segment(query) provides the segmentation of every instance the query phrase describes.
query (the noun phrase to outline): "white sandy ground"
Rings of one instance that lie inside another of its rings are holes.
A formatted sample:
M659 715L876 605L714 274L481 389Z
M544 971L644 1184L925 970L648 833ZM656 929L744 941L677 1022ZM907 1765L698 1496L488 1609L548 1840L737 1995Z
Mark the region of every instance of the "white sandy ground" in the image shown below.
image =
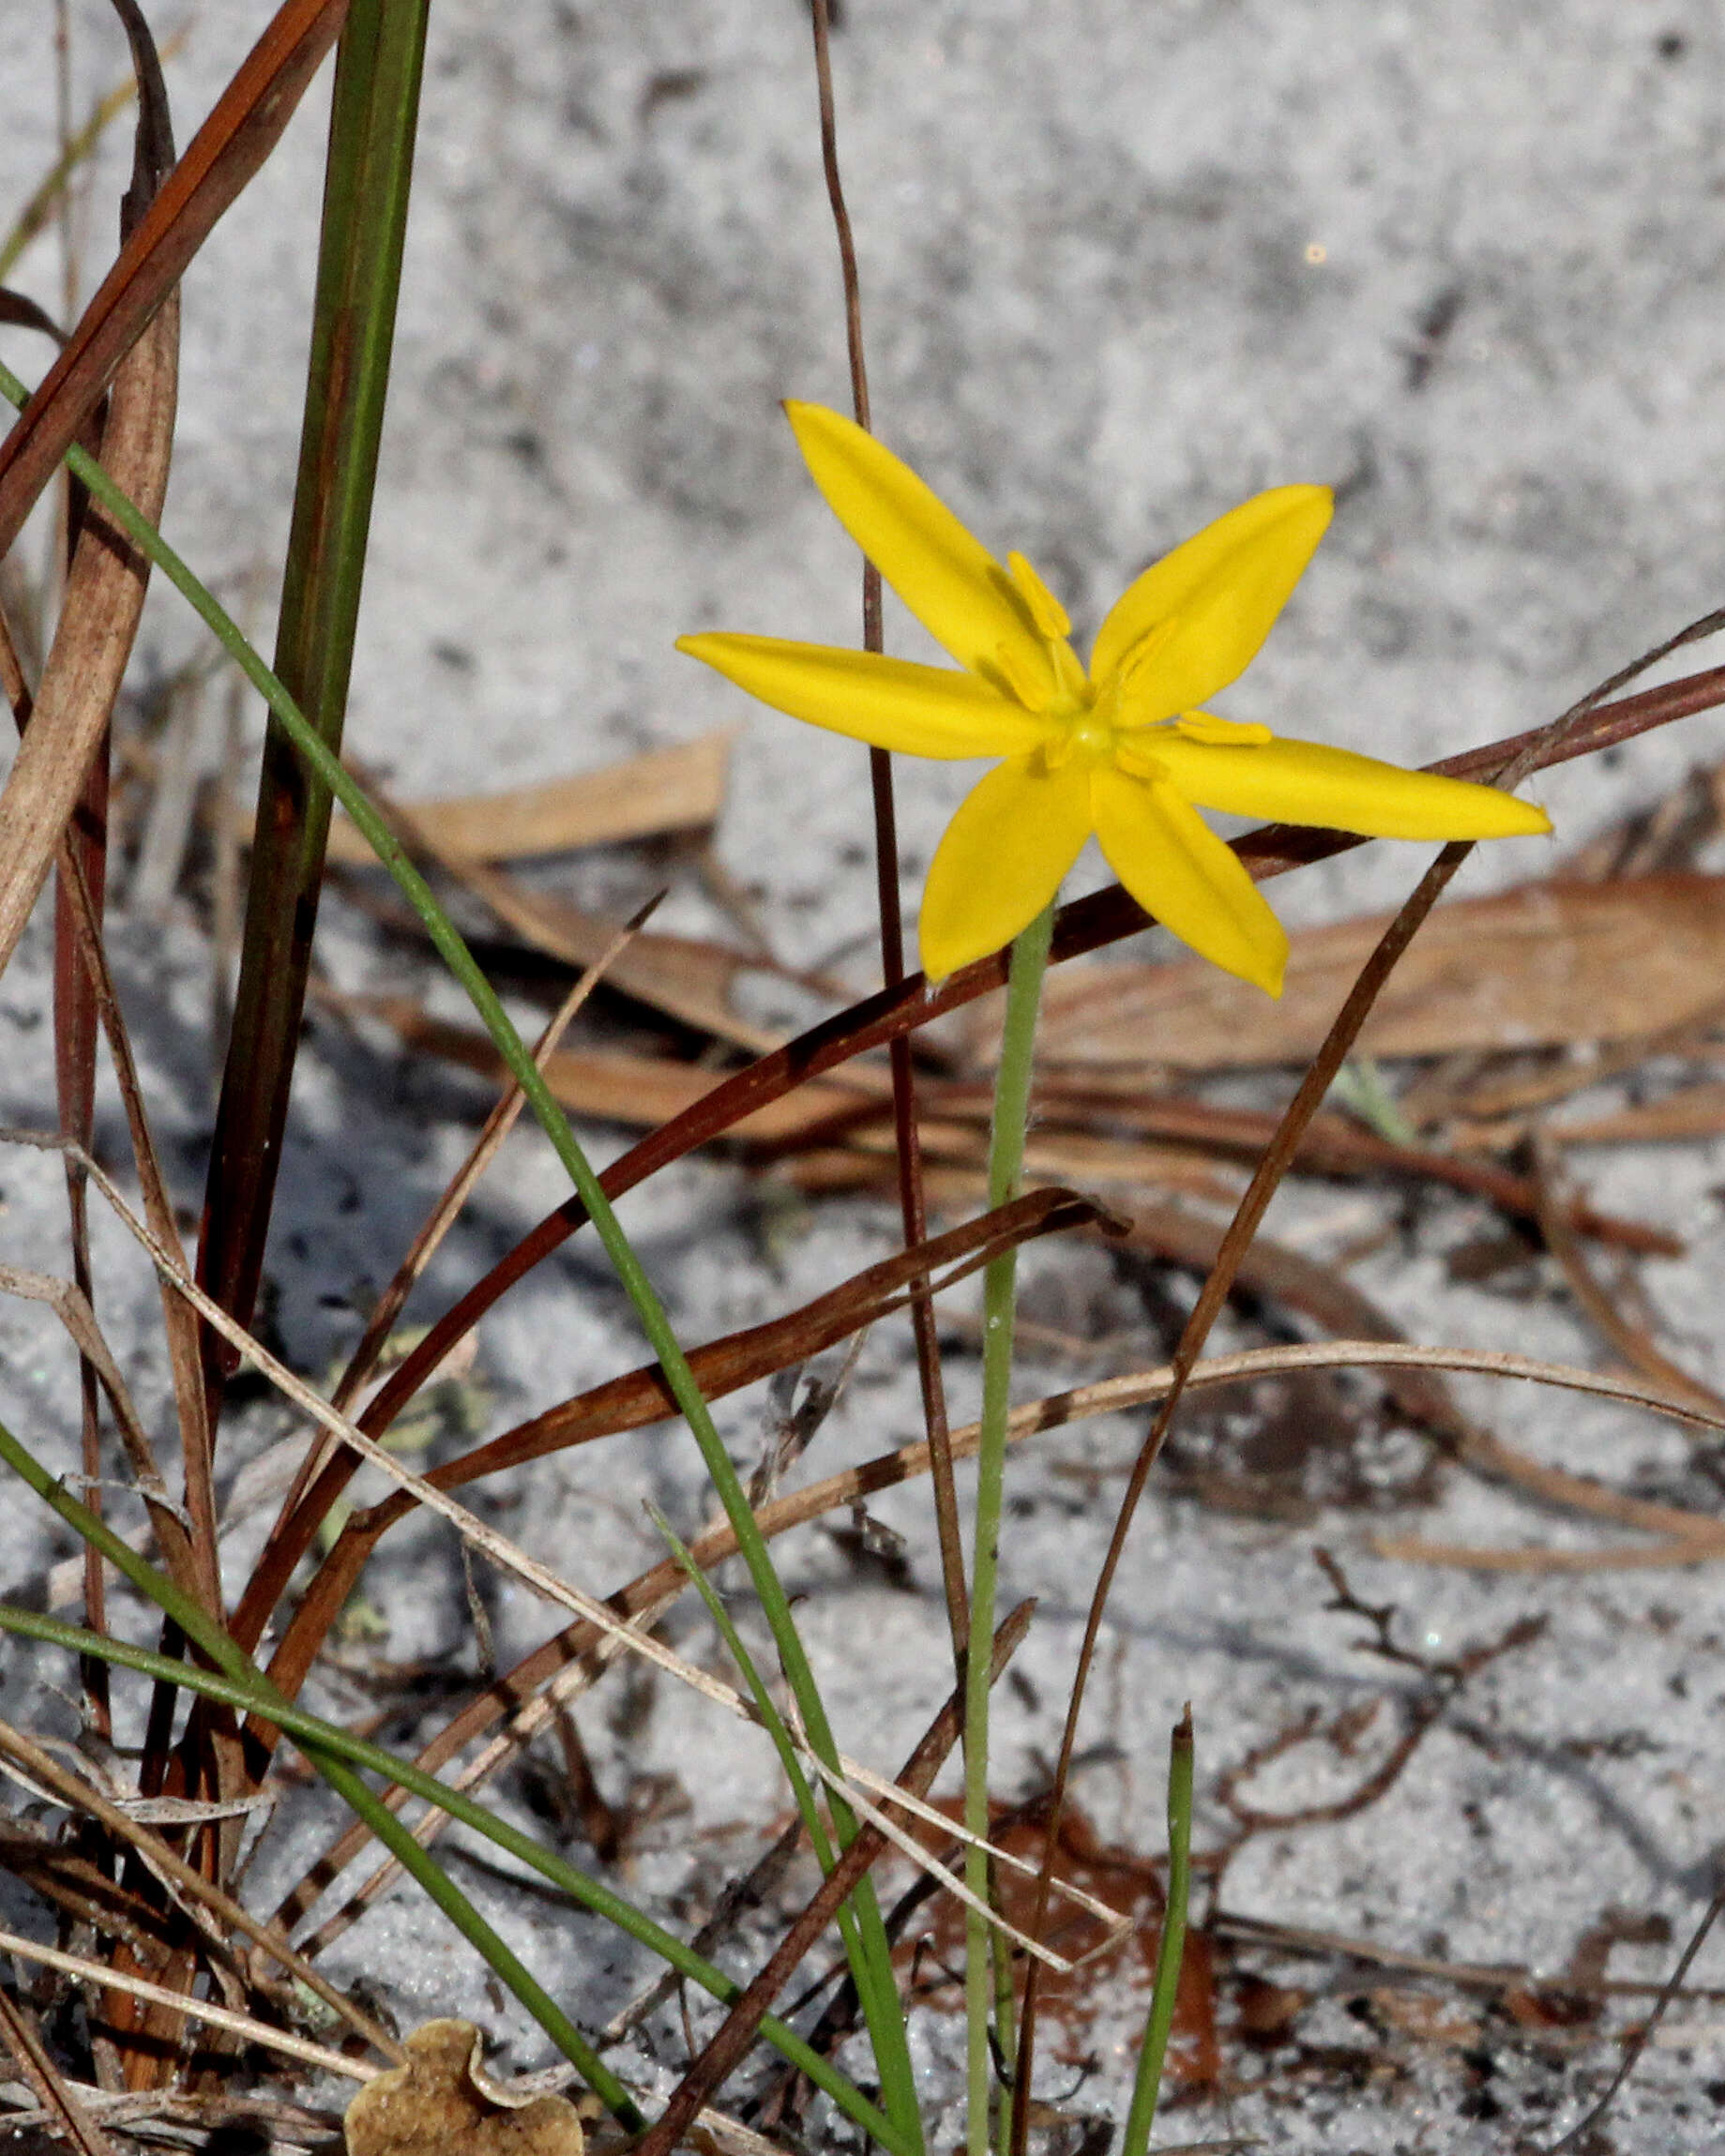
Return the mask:
M1362 7L1350 0L1056 0L1047 7L849 0L836 58L879 426L981 534L1035 558L1086 634L1136 567L1254 488L1298 476L1339 485L1335 531L1230 711L1415 761L1540 721L1652 641L1725 597L1719 489L1725 43L1702 0ZM746 728L718 847L790 960L867 967L871 870L858 754L743 702L671 652L677 632L715 625L848 641L855 630L855 558L800 472L777 399L845 397L834 249L818 172L807 21L797 0L447 3L435 9L398 357L348 739L410 795L547 777L734 719ZM1362 1655L1309 1552L1334 1548L1364 1598L1400 1604L1402 1640L1450 1654L1538 1613L1548 1631L1475 1679L1385 1801L1343 1823L1251 1842L1226 1877L1226 1908L1458 1961L1515 1961L1555 1975L1612 1908L1688 1931L1713 1891L1725 1654L1715 1571L1503 1578L1388 1566L1366 1546L1380 1525L1477 1542L1597 1543L1598 1533L1454 1474L1418 1508L1253 1519L1153 1489L1113 1605L1079 1794L1104 1833L1158 1854L1162 1745L1183 1699L1199 1724L1202 1847L1222 1834L1216 1775L1297 1718L1386 1700L1350 1760L1309 1744L1249 1785L1272 1810L1344 1792L1382 1756L1411 1680ZM325 98L314 92L274 160L190 272L171 536L266 640L295 460ZM1457 1997L1469 2034L1422 2043L1359 1999L1381 1974L1263 1957L1263 1975L1336 1993L1297 2023L1306 2052L1227 2053L1253 2086L1166 2117L1163 2139L1257 2133L1273 2150L1482 2151L1545 2146L1601 2086L1617 2052L1582 2037L1566 2055ZM477 1090L311 1021L271 1259L278 1333L297 1367L322 1373L468 1140ZM781 1805L766 1746L672 1689L613 1684L579 1718L609 1795L658 1804L627 1884L658 1913L690 1925ZM701 1339L806 1299L891 1245L885 1207L778 1205L735 1167L701 1161L663 1176L624 1210L686 1339ZM999 1708L999 1788L1027 1791L1050 1755L1082 1611L1141 1415L1042 1440L1014 1464L1003 1593L1039 1595L1039 1620ZM784 1558L844 1741L894 1767L947 1688L931 1534L915 1490L877 1507L909 1540L900 1589L814 1530ZM689 1440L671 1427L539 1465L482 1501L536 1555L604 1590L656 1555L642 1497L690 1527L708 1510ZM1451 1282L1444 1253L1491 1225L1478 1208L1430 1199L1352 1276L1420 1337L1592 1362L1601 1353L1543 1266L1478 1289ZM128 916L122 882L113 948L180 1198L195 1209L209 1123L208 945L189 904L164 923ZM546 1264L482 1329L478 1368L493 1429L640 1359L632 1319L589 1243ZM1673 1353L1717 1383L1721 1152L1705 1145L1583 1160L1599 1200L1673 1228L1689 1255L1642 1269ZM1602 1405L1481 1384L1463 1395L1506 1440L1549 1459L1708 1507L1718 1447ZM469 2011L497 2034L506 2068L544 2063L544 2042L411 1896L397 1896L329 1956L401 2021ZM1596 2144L1629 2156L1706 2149L1725 2139L1725 2002L1682 2005ZM1158 1359L1162 1340L1091 1244L1027 1260L1032 1313L1111 1342L1091 1360L1027 1360L1023 1395ZM462 1879L583 2022L600 2025L647 1972L596 1927L464 1865ZM410 1527L368 1576L389 1660L477 1664L449 1533ZM1568 843L1722 752L1713 716L1536 784ZM0 8L0 226L52 158L51 10ZM0 1304L0 1413L59 1470L75 1458L71 1357L39 1308ZM44 921L0 985L0 1116L39 1127L53 1116ZM557 1195L546 1147L515 1138L422 1298L431 1313ZM907 1440L919 1421L903 1327L875 1334L813 1460L818 1472ZM117 1228L98 1216L101 1318L154 1428L168 1426L154 1288ZM267 11L194 7L170 77L184 141ZM56 1164L6 1153L0 1256L48 1270L66 1264ZM1384 847L1278 885L1277 904L1298 920L1393 898L1420 864ZM1088 2072L1049 2062L1046 2093L1086 2114L1123 2106L1133 1999L1101 1995ZM723 929L679 855L577 864L567 882L613 903L674 872L669 926ZM1397 1206L1320 1188L1279 1200L1274 1226L1322 1256ZM906 898L970 773L922 765L901 779ZM151 688L197 648L185 611L159 591L147 614L126 724L152 723ZM65 1661L2 1647L6 1713L70 1734ZM341 982L425 985L417 965L332 905L325 961ZM121 71L124 44L102 7L76 0L75 110ZM0 1505L0 1579L28 1582L68 1549L27 1506ZM916 2021L936 2147L953 2143L955 2023ZM301 1799L253 1877L260 1895L317 1847L327 1814ZM486 1581L499 1654L512 1660L548 1627L522 1591ZM117 137L84 213L85 289L108 248ZM1475 860L1469 889L1538 873L1549 853L1532 843ZM723 1404L720 1426L751 1462L764 1428L759 1391ZM1662 1975L1676 1944L1617 1947L1613 1976ZM232 1436L235 1470L286 1427L260 1408ZM666 2086L684 2040L667 2022L635 2066ZM53 249L39 243L18 280L57 304ZM955 1410L976 1392L955 1303ZM353 1715L369 1696L333 1678L315 1696ZM1380 1449L1392 1482L1420 1452L1391 1435ZM0 351L34 372L40 344L6 331ZM102 1151L124 1157L116 1103L103 1096ZM6 1921L45 1922L0 1881ZM1693 1981L1725 1987L1717 1941Z

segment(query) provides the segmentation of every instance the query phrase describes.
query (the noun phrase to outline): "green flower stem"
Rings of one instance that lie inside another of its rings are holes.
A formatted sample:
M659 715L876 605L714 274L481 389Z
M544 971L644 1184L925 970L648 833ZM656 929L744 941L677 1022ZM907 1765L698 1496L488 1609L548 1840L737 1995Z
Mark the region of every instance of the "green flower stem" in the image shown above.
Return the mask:
M785 1594L741 1485L667 1317L563 1110L462 936L369 799L226 611L94 459L76 447L68 452L68 466L140 549L161 569L264 699L314 776L339 799L416 912L441 957L464 990L569 1175L697 1443L759 1598L809 1740L826 1764L839 1772L839 1752ZM899 2000L884 1998L868 1968L856 1971L888 2113L900 2131L895 2138L915 2151L923 2147L914 2075ZM855 1895L859 1928L872 1968L885 1968L890 1954L871 1880L863 1879ZM856 1830L855 1817L835 1799L831 1807L840 1842L847 1847ZM28 393L19 378L0 365L0 392L22 409Z
M725 2005L734 2001L744 1988L599 1883L536 1843L471 1798L386 1750L358 1739L282 1698L221 1629L48 1472L2 1424L0 1457L34 1492L183 1628L195 1646L219 1666L213 1672L0 1602L0 1628L78 1652L91 1654L249 1711L265 1715L291 1735L343 1798L406 1865L437 1867L356 1773L339 1784L334 1770L357 1768L372 1772L446 1813L543 1877L557 1889L658 1955ZM761 2034L894 2156L915 2156L915 2148L849 2081L784 2025L769 2015L762 2022ZM544 2024L560 2049L580 2063L567 2040L590 2053L580 2034L552 2004L556 2025ZM595 2088L610 2103L607 2086L632 2110L632 2099L600 2064ZM464 1899L445 1875L439 1875L450 1898ZM397 1847L393 1836L404 1836L415 1855Z
M984 1274L983 1387L978 1452L969 1638L965 1667L964 1819L972 1835L986 1837L989 1828L989 1656L993 1629L1015 1320L1017 1255L1015 1250L991 1262ZM1052 937L1055 900L1013 942L993 1108L989 1164L989 1205L998 1209L1017 1194L1025 1144L1037 1020ZM971 2156L989 2156L991 2078L990 2038L991 1929L974 1910L967 1915L968 2148ZM965 1883L982 1901L989 1895L989 1863L986 1851L973 1841L965 1855Z
M1123 2138L1121 2156L1145 2156L1156 2112L1167 2046L1174 2013L1185 1943L1189 1892L1189 1854L1193 1795L1194 1746L1190 1706L1172 1734L1168 1794L1169 1877L1163 1925L1150 2010L1139 2059L1132 2100Z

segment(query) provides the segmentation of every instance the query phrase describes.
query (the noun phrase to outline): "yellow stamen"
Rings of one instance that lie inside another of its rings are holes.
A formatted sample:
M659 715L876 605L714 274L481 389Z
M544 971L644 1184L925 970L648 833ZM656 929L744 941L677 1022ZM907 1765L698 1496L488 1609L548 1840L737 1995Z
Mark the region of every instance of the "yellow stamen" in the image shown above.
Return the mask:
M1038 632L1051 641L1063 640L1070 634L1070 620L1060 602L1049 589L1034 566L1022 553L1014 550L1008 554L1007 566L1018 592L1024 600Z
M1034 712L1045 710L1051 699L1050 684L1036 678L1025 662L1021 652L1003 641L995 647L994 665L1011 693L1021 705Z
M1117 735L1114 745L1114 761L1119 768L1132 776L1150 780L1167 780L1169 774L1166 765L1142 746L1143 736L1133 738Z
M1233 721L1205 711L1192 710L1179 715L1173 722L1174 731L1195 741L1219 746L1260 746L1269 744L1274 737L1270 730L1262 724Z

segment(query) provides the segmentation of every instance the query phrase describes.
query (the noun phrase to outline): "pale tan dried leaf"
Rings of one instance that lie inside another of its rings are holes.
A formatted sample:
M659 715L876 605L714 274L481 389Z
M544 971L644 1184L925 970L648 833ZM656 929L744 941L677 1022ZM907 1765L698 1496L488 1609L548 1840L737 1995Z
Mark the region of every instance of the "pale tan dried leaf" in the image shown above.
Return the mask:
M8 963L39 892L113 709L132 647L146 587L148 565L93 504L77 549L54 640L36 697L32 717L0 797L0 827L6 841L0 859L0 970ZM178 296L170 296L126 355L115 377L101 447L103 466L147 518L157 520L165 496L176 398L178 334Z
M720 1075L688 1064L620 1051L559 1049L545 1063L544 1074L560 1105L571 1112L649 1129L673 1119L719 1083ZM322 990L317 1001L347 1015L376 1018L388 1024L407 1046L469 1068L501 1084L507 1069L487 1034L431 1017L406 998L342 995ZM768 1142L788 1140L871 1105L879 1096L875 1084L837 1079L808 1084L735 1123L726 1136Z
M702 827L715 822L723 804L731 752L738 730L721 729L673 747L648 752L598 770L507 791L401 805L416 825L441 852L492 862L528 858ZM338 811L329 833L328 859L346 865L369 865L375 856L359 832Z
M1725 878L1675 873L1606 884L1547 882L1438 908L1402 958L1360 1033L1359 1051L1383 1056L1420 1056L1627 1039L1676 1026L1717 1002L1725 969ZM1200 960L1074 967L1050 975L1039 1048L1046 1064L1082 1065L1163 1063L1196 1069L1307 1061L1316 1052L1363 963L1392 918L1383 913L1294 934L1283 997L1277 1003Z
M1716 1137L1725 1131L1725 1082L1708 1081L1680 1089L1656 1101L1594 1115L1553 1122L1546 1127L1551 1142L1561 1145L1642 1143Z
M376 2076L351 2100L343 2121L348 2156L583 2156L584 2135L575 2106L560 2095L539 2095L521 2103L482 2075L482 2037L473 2023L443 2018L424 2024L406 2038L407 2064Z

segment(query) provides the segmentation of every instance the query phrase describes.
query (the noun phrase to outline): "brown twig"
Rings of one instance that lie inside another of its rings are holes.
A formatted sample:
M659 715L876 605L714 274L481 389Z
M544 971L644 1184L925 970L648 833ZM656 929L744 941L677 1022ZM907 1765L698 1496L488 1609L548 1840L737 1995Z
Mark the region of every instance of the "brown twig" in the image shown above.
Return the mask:
M831 1922L845 1898L886 1847L886 1836L870 1822L863 1827L690 2067L658 2119L637 2147L636 2156L669 2156L700 2110L752 2045L762 2018L811 1947ZM915 1797L924 1797L960 1734L963 1705L962 1687L949 1698L913 1753L899 1778L899 1785ZM996 1680L1026 1633L1036 1604L1021 1602L995 1632L991 1662L991 1681Z
M0 1989L0 2036L24 2081L36 2091L45 2112L56 2124L68 2145L83 2156L117 2156L113 2144L87 2116L64 2077L59 2073L37 2031L21 2008Z
M934 989L918 973L819 1023L788 1044L715 1085L695 1104L643 1138L606 1169L600 1181L612 1200L799 1087L1005 985L1005 953L959 971ZM1502 769L1506 757L1532 756L1531 768L1550 768L1725 701L1725 667L1631 697L1566 725L1560 739L1551 725L1427 766L1440 775L1475 778ZM386 1427L451 1349L497 1301L583 1224L584 1210L571 1199L545 1218L435 1323L368 1408L368 1429ZM1150 918L1116 885L1062 907L1056 918L1052 962L1063 962L1145 929ZM1263 881L1369 842L1344 833L1266 826L1233 843L1254 880Z
M1646 1331L1627 1319L1589 1266L1573 1229L1574 1206L1564 1185L1563 1171L1548 1140L1536 1133L1534 1149L1539 1227L1578 1304L1606 1341L1630 1366L1676 1396L1687 1398L1714 1411L1725 1411L1725 1396L1690 1375L1662 1351Z
M1369 958L1254 1173L1174 1351L1174 1380L1134 1463L1091 1602L1072 1687L1051 1795L1052 1833L1056 1833L1076 1746L1085 1689L1109 1597L1140 1499L1180 1404L1188 1376L1230 1292L1233 1277L1304 1134L1326 1094L1393 969L1445 889L1473 851L1474 841L1445 844ZM1559 746L1601 701L1675 648L1725 625L1725 613L1704 616L1615 673L1554 721L1543 744L1532 739L1497 772L1494 782L1512 792L1535 768L1543 751ZM1011 2156L1024 2156L1029 2122L1039 1973L1035 1962L1027 1967L1021 2012L1020 2062L1012 2110ZM1044 1926L1052 1878L1052 1858L1043 1866L1031 1929L1039 1937Z
M1646 2018L1631 2038L1615 2074L1599 2099L1577 2124L1551 2145L1545 2156L1561 2156L1561 2152L1589 2145L1593 2133L1634 2070L1663 2016L1682 1989L1684 1980L1719 1916L1725 1912L1725 1885L1716 1892Z
M924 1419L933 1464L931 1481L946 1604L956 1667L961 1668L969 1628L967 1586L948 1435L949 1427L934 1313L929 1293L915 1291L910 1306ZM853 234L840 173L831 60L829 0L810 0L824 173L840 256L848 353L855 417L866 431L871 423L861 316L860 288ZM877 893L884 986L890 990L904 983L905 967L892 766L889 752L870 746L870 766L875 832ZM889 1046L900 1204L904 1243L912 1248L927 1240L927 1212L915 1071L908 1034L900 1034ZM872 562L865 560L862 578L862 620L864 651L883 652L882 576Z

